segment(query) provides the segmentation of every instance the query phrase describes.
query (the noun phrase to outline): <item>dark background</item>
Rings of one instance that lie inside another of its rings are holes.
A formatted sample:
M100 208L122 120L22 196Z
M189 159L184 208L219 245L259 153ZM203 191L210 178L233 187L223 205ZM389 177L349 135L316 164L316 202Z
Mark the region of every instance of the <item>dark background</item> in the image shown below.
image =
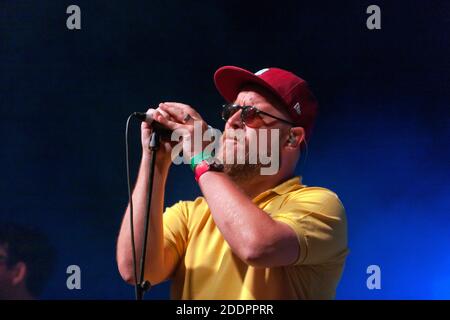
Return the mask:
M150 1L1 1L0 5L0 132L1 202L0 221L11 220L38 227L48 234L58 251L58 265L42 298L79 299L106 299L133 298L133 290L120 279L115 262L115 243L127 197L125 173L124 130L127 115L163 101L178 101L190 104L213 126L223 128L218 112L222 101L212 82L213 72L222 65L237 65L253 71L274 65L293 71L309 81L321 104L320 118L310 144L307 162L298 168L305 184L328 187L340 196L348 213L350 254L337 294L338 299L450 298L449 135L450 1L438 1L339 1L247 2L231 0L222 2ZM187 166L173 166L167 186L167 205L197 196L199 191ZM66 266L78 264L82 271L82 290L66 289ZM382 30L366 29L366 9L371 3L381 6ZM71 3L81 7L81 30L69 31L66 27L66 9ZM372 264L380 265L382 290L368 290L366 268ZM135 175L140 154L138 124L132 124L132 166ZM154 288L146 298L168 298L168 283Z

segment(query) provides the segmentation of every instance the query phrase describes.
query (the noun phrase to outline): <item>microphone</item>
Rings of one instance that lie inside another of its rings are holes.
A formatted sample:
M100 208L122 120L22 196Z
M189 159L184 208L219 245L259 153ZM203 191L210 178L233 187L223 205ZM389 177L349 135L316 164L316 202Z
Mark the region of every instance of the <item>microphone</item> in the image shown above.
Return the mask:
M172 134L172 130L163 126L163 125L153 119L155 111L157 110L154 109L149 109L146 113L142 112L134 112L133 115L135 118L143 122L145 121L147 123L152 126L153 130L157 132L162 138L170 139L170 138Z

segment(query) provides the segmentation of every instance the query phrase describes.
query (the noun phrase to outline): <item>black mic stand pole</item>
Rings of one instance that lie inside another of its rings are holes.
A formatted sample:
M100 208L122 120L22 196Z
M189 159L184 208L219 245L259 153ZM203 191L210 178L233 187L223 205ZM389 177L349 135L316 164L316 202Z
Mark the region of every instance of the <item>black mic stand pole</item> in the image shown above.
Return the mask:
M152 151L152 154L150 160L148 183L148 189L146 201L145 226L144 224L144 237L142 241L142 253L140 261L140 270L139 281L136 290L136 300L143 300L144 295L151 287L151 283L148 281L144 281L144 276L147 248L147 240L149 231L150 213L152 194L154 175L156 160L156 155L160 145L160 136L158 130L154 129L151 135L148 148Z

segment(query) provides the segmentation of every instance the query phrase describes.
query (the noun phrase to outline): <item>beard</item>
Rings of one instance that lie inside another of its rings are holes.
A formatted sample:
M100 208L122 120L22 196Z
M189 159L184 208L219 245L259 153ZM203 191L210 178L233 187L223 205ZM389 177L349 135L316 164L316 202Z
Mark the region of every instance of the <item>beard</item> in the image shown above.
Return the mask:
M246 163L244 164L224 164L224 173L228 175L233 181L240 184L246 182L252 181L256 177L260 175L261 164L250 164Z

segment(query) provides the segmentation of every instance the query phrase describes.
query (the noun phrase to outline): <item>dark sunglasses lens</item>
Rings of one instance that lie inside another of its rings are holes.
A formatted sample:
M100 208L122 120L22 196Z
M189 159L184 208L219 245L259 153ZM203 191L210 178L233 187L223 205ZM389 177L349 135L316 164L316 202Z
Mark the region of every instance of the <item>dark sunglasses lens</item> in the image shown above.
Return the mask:
M242 118L245 124L250 127L260 127L263 123L261 118L258 113L258 109L254 107L248 107L243 110L242 114Z
M236 107L231 104L225 104L227 105L223 105L222 114L222 119L226 121L237 111L238 111L239 108Z

